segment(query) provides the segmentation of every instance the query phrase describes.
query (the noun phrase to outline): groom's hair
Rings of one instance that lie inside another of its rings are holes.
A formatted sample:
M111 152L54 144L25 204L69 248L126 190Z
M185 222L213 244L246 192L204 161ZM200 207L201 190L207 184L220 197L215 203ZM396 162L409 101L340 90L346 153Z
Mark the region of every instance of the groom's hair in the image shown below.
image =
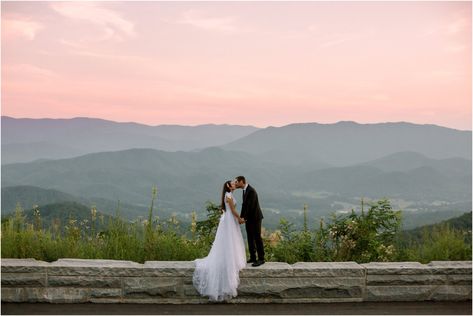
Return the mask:
M236 179L238 182L242 182L246 184L246 180L244 176L237 176Z

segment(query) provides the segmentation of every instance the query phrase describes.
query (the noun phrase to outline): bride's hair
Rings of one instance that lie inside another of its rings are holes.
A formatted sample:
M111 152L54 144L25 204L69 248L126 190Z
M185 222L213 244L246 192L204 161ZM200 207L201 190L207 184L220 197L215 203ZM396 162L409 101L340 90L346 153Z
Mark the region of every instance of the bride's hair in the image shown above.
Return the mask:
M221 209L225 211L225 193L227 192L231 192L231 181L229 180L224 183L221 198Z

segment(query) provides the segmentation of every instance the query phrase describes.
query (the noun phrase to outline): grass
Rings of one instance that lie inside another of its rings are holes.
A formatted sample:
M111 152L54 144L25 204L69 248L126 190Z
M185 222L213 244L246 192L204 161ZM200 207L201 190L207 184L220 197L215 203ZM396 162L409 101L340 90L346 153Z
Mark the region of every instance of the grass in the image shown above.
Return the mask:
M104 259L127 260L142 263L148 260L163 261L189 261L207 256L213 242L220 215L219 207L211 202L207 206L207 219L198 222L194 213L190 227L181 227L175 217L163 221L152 214L156 194L154 190L147 220L128 222L118 216L110 218L106 224L102 218L97 218L95 208L91 209L90 219L79 221L71 218L63 225L54 222L45 229L38 209L33 210L34 214L33 220L27 221L23 209L18 205L13 216L2 222L1 241L1 258L32 258L50 262L62 258ZM304 228L301 232L293 230L293 224L281 219L280 229L273 231L262 230L267 261L276 261L292 263L300 261L355 261L359 262L382 261L417 261L425 263L435 260L471 260L471 231L453 229L447 223L424 231L421 238L409 239L398 231L400 223L400 214L391 210L389 201L381 200L367 211L360 214L353 213L345 217L334 217L330 223L321 223L316 230L307 229L307 211L305 206L304 213Z

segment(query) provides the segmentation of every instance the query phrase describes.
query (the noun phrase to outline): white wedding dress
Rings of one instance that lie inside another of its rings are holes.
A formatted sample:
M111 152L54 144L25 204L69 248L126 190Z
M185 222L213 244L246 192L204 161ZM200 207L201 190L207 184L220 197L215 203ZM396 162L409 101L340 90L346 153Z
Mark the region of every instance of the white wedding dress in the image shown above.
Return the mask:
M220 219L213 244L207 257L195 260L195 270L193 276L193 284L197 291L203 296L208 296L210 301L222 301L236 296L239 283L239 271L246 266L246 252L239 223L233 214L227 202L225 202L225 210ZM229 196L235 200L231 192L226 192L225 199Z

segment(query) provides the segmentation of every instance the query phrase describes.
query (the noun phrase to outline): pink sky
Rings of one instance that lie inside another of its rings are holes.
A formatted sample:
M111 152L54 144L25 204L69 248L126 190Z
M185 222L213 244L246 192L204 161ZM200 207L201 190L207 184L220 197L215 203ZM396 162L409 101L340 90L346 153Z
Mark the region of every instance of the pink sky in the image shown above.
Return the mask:
M134 121L152 125L165 124L193 125L210 123L252 125L260 127L277 126L300 122L332 123L342 120L352 120L361 123L405 121L424 124L434 124L471 131L472 65L471 2L155 2L2 2L1 25L2 65L2 115L37 118L66 118L82 116L95 117L119 121Z

